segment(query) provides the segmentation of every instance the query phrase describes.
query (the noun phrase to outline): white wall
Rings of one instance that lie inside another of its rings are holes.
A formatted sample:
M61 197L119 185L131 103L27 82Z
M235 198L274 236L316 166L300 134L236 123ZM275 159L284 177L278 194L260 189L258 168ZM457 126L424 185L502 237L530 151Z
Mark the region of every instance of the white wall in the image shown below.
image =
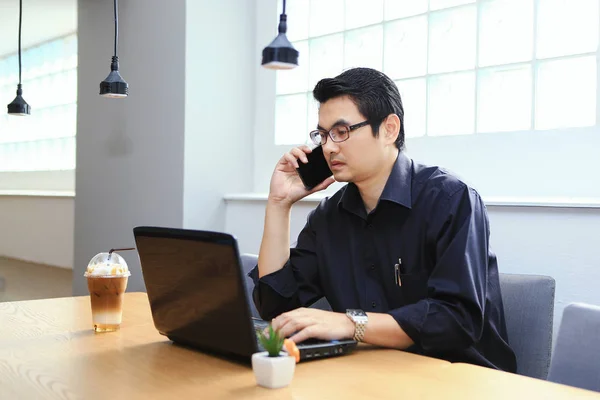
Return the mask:
M474 187L485 197L508 196L512 197L589 198L600 202L600 180L597 175L600 165L598 150L600 146L600 129L596 127L563 130L495 133L447 137L428 137L409 139L407 143L407 153L414 159L422 163L442 166L454 172Z
M74 203L73 197L35 196L15 196L1 195L0 200L0 256L4 256L44 264L66 268L72 268L73 262L73 245Z
M253 102L254 86L254 72L261 59L253 48L255 19L253 1L238 2L233 0L214 1L210 0L188 0L186 14L186 80L184 223L185 228L223 230L225 223L225 205L223 196L230 191L252 191L253 153L252 155L254 109Z
M74 294L85 294L87 290L83 276L87 263L95 254L116 247L135 245L131 229L137 225L157 225L181 227L183 219L183 180L185 97L185 1L133 0L119 3L119 50L121 74L130 86L130 96L125 99L109 99L98 96L99 84L108 74L112 52L113 30L112 1L79 0L79 40L77 153L74 260ZM144 290L138 256L133 252L123 254L132 271L128 290L135 291Z
M600 254L598 250L600 239L597 231L600 224L600 208L521 207L487 205L491 227L491 245L498 258L500 272L511 273L550 275L556 280L555 333L564 308L569 302L580 301L600 305L600 292L597 287L600 280ZM238 238L241 252L258 253L262 234L265 202L261 200L228 200L227 205L226 230ZM290 243L295 243L298 234L304 225L308 214L317 204L313 201L300 201L292 210Z
M256 89L254 96L254 101L256 113L254 128L254 152L255 156L253 174L253 190L263 192L268 190L269 179L276 161L286 149L274 146L275 116L275 106L276 72L261 67L255 70ZM255 54L262 54L262 50L277 36L278 17L277 12L277 0L256 0L256 20L254 50ZM299 63L303 62L302 55L300 55Z

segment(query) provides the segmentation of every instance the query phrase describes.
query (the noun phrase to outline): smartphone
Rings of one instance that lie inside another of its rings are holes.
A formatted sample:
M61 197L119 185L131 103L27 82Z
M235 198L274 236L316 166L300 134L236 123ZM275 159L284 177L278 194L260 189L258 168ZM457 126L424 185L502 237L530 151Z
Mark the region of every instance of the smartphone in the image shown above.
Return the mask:
M324 180L333 175L324 156L322 147L319 145L306 155L309 163L304 163L300 160L298 160L299 167L297 171L306 189L311 190L316 186L323 182Z

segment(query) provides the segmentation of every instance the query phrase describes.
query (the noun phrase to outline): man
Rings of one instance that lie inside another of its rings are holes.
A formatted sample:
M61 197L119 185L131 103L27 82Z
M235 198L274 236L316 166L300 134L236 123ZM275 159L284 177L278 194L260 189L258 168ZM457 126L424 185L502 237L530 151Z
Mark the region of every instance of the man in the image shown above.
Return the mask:
M296 147L280 159L272 175L258 265L249 274L255 281L254 299L261 316L272 321L273 327L296 342L312 338L331 340L351 338L380 346L407 350L455 362L467 362L512 372L516 372L516 358L508 344L495 255L489 249L489 225L485 207L477 192L439 168L416 164L404 154L403 105L396 85L383 73L368 68L355 68L319 82L312 93L320 104L318 128L310 134L320 145L334 175L310 191L306 190L296 172L299 162L307 162L308 146ZM347 184L330 198L325 199L311 212L294 248L290 249L290 212L293 204L311 193L325 189L335 181ZM323 297L328 300L333 311L306 308Z

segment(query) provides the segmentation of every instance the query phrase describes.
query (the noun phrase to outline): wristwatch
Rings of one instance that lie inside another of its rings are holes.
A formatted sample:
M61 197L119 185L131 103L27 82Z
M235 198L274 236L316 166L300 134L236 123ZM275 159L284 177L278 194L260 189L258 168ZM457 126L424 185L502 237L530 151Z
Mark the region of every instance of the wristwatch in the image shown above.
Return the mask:
M353 322L355 325L354 341L355 340L359 342L363 341L364 336L366 328L368 321L368 317L366 313L362 310L358 309L347 309L346 314Z

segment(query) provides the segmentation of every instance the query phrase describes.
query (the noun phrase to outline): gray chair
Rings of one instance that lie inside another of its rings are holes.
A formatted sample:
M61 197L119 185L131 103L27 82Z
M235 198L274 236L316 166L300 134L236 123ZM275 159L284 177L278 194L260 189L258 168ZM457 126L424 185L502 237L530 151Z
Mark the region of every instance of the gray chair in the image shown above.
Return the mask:
M258 257L252 254L242 254L241 259L246 286L246 296L249 301L252 315L253 317L260 318L259 314L256 308L252 297L252 293L254 286L253 280L249 276L248 278L248 273L257 265Z
M550 381L595 391L600 391L600 342L598 337L600 332L600 307L579 303L573 303L565 307L557 336L548 379Z
M253 254L242 254L241 257L246 286L246 295L250 303L251 311L253 317L260 318L260 316L256 308L252 297L252 293L254 286L253 280L246 275L257 265L258 260L258 256ZM325 298L322 298L315 303L310 307L330 311L331 307Z
M535 275L507 274L501 273L499 277L503 301L509 344L514 351L517 359L517 374L542 379L547 378L551 358L552 346L553 321L555 290L555 281L552 277Z

